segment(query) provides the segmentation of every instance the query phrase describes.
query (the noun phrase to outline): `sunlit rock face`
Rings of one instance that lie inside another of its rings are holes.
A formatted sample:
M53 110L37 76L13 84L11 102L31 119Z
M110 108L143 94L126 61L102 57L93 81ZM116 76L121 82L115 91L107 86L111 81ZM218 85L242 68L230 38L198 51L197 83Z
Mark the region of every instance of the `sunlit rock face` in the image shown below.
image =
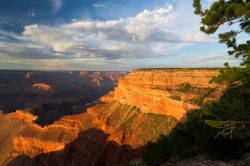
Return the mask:
M45 91L50 91L52 89L50 85L42 83L35 83L37 84L33 84L32 87L33 88Z
M29 113L19 110L15 112L8 114L4 114L0 113L0 155L0 165L5 165L13 159L18 156L22 155L26 155L30 157L34 157L38 155L62 150L64 149L66 145L74 140L78 137L78 133L84 130L96 127L92 122L92 118L87 114L81 114L69 116L65 116L51 125L46 126L42 127L33 122L38 118Z
M219 73L219 69L139 69L132 72L123 78L120 79L117 88L115 88L114 99L122 104L132 105L138 107L142 113L150 113L166 115L171 116L179 120L185 119L185 115L187 111L194 109L199 108L197 104L190 102L186 102L190 97L193 99L198 98L200 94L196 93L189 93L178 91L183 84L187 84L195 88L204 89L212 89L218 86L215 84L209 84L209 81L211 78ZM175 99L174 96L178 96L179 99ZM217 96L212 96L212 99L216 97Z
M109 103L113 102L114 95L114 91L110 91L109 93L101 97L100 100L102 103Z
M164 135L170 133L172 129L176 126L177 122L174 118L164 115L160 115L148 113L142 113L138 107L127 105L125 105L115 101L107 104L99 104L95 106L88 109L87 111L93 118L93 123L97 125L102 131L109 134L108 140L113 141L121 145L129 145L133 148L139 148L146 144L149 141L156 141L162 134Z
M219 69L140 69L132 72L119 80L118 87L113 91L105 95L100 98L101 103L87 109L87 112L63 117L53 123L53 124L42 127L34 123L37 117L20 110L10 114L0 114L0 155L0 165L20 165L20 163L25 163L22 165L68 165L109 166L122 164L127 165L132 158L140 154L141 148L149 141L155 142L162 135L167 135L175 128L179 121L184 120L187 112L192 109L198 108L203 104L211 101L216 100L220 97L223 87L215 84L209 84L208 81L215 75L219 73ZM101 72L95 72L90 76L90 80L94 79L103 82L100 78ZM110 80L117 79L112 73ZM81 77L86 77L84 72ZM106 73L106 76L110 74Z

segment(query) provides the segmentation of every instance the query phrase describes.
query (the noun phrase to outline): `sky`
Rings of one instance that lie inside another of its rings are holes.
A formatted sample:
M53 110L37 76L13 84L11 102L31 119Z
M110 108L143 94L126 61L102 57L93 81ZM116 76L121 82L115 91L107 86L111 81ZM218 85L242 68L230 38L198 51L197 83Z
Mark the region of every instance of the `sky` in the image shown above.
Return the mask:
M136 68L165 67L222 67L225 61L233 65L239 64L239 60L227 55L227 49L225 45L218 43L218 34L208 36L199 31L200 23L200 17L193 14L192 0L93 0L1 0L0 5L0 69L27 70L132 70ZM203 0L203 5L208 7L214 0Z

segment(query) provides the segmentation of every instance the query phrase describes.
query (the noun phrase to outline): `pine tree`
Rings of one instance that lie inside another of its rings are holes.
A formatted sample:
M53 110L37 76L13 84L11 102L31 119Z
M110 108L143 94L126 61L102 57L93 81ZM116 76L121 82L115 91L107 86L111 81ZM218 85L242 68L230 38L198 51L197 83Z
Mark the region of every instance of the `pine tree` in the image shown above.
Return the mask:
M225 43L229 49L228 54L233 55L238 58L242 58L241 67L231 67L225 62L225 69L221 70L221 74L212 80L219 83L233 83L239 81L243 83L249 84L250 80L250 40L246 40L246 41L240 44L239 39L240 34L245 33L246 36L250 35L250 0L217 0L211 5L209 9L204 10L202 9L201 0L193 0L193 6L195 9L195 14L200 15L201 19L202 26L200 28L201 31L207 34L212 34L216 32L221 26L225 25L229 25L232 29L227 32L219 34L219 43ZM239 28L235 28L236 25Z

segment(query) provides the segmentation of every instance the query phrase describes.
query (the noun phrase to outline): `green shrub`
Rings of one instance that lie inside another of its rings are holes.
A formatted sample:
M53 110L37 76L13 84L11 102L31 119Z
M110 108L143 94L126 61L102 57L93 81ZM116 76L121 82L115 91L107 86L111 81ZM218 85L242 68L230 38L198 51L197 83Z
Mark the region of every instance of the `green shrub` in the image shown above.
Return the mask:
M169 97L174 100L181 101L181 97L178 95L173 95Z
M189 93L191 91L192 87L190 83L183 83L179 85L178 90L179 91L185 93Z

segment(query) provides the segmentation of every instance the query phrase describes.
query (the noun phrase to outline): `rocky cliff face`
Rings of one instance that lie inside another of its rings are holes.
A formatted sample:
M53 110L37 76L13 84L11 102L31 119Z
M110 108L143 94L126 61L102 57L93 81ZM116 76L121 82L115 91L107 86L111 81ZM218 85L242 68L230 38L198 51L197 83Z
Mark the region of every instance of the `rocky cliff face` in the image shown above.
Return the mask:
M149 113L165 115L171 116L179 120L185 119L185 115L187 111L194 109L199 108L199 104L192 100L200 97L204 100L215 99L219 97L218 91L215 92L216 84L209 84L209 80L220 72L218 69L140 69L132 72L123 78L120 79L117 88L115 88L114 99L122 104L132 105L137 107L144 113ZM214 94L210 93L213 91Z
M36 117L30 114L19 111L9 114L0 114L0 133L5 133L0 136L0 154L5 154L0 157L0 165L30 165L85 165L94 166L99 165L103 166L118 165L118 163L127 164L134 156L139 154L141 148L149 141L156 141L162 134L167 135L177 125L178 121L185 119L186 112L192 109L199 108L200 105L220 97L220 93L224 89L214 84L208 84L209 79L214 75L218 74L218 69L140 69L132 72L120 80L118 86L115 90L100 98L103 103L87 109L87 112L62 118L50 125L42 127L34 123ZM81 77L84 77L84 72Z
M74 116L64 117L57 121L53 124L48 126L42 127L34 123L36 117L28 113L19 110L14 113L6 114L0 114L0 155L0 165L4 165L10 161L17 156L22 155L27 155L33 157L43 153L47 153L64 149L66 144L69 143L77 138L79 132L83 129L85 130L91 128L95 127L92 122L91 118L88 114L72 115Z
M125 144L129 145L133 148L138 148L144 145L149 141L156 141L161 134L167 134L176 126L177 122L174 118L163 115L159 115L146 113L142 113L139 108L135 107L136 106L125 105L115 101L107 104L100 104L96 106L92 107L88 109L88 113L93 117L93 123L97 124L100 129L105 132L109 134L108 140L113 141L121 145Z

